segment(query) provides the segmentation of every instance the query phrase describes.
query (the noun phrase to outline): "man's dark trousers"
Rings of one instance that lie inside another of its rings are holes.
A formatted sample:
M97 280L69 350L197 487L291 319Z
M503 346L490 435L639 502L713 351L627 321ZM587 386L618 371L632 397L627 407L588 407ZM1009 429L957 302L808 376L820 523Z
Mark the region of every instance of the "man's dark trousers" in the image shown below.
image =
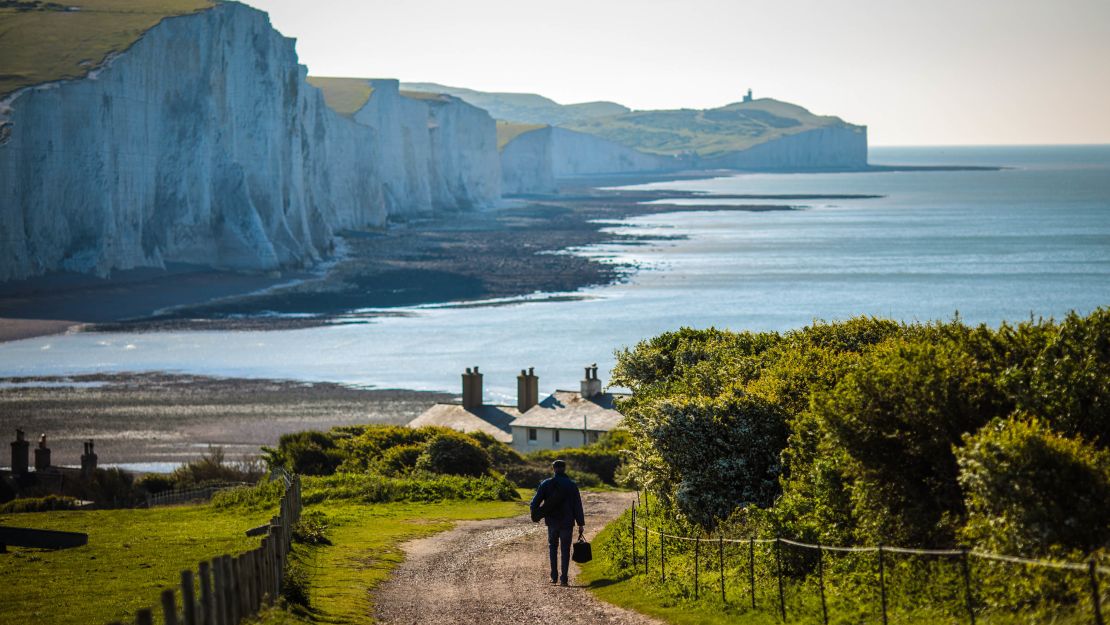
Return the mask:
M549 555L550 559L550 575L553 582L559 581L565 583L568 579L568 574L573 525L565 526L548 526ZM558 567L560 551L561 553L561 574Z

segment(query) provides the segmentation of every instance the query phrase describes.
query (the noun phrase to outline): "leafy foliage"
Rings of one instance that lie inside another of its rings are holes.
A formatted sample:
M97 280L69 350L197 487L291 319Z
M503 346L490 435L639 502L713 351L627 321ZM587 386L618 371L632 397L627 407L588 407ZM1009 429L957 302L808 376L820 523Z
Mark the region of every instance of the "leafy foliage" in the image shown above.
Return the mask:
M619 353L613 383L633 389L634 395L620 404L631 439L621 478L655 494L676 521L711 528L723 523L751 534L791 536L831 544L859 542L946 547L967 539L984 548L1009 547L1014 554L1076 550L1089 552L1110 546L1103 524L1090 525L1076 500L1065 497L1036 475L1072 476L1089 497L1102 497L1101 467L1110 436L1106 388L1110 373L1110 311L1103 308L1085 316L1070 314L1060 321L1038 319L995 327L965 325L958 317L948 322L906 324L867 317L814 325L787 333L681 329L655 337ZM1003 492L1008 485L1021 487L1021 494ZM1054 532L1043 530L1051 519Z
M416 462L416 469L433 473L470 476L482 476L490 470L491 462L488 453L473 439L461 433L444 433L438 435L429 442L420 454Z
M963 447L956 451L959 465L959 482L965 493L968 518L961 534L973 543L996 552L1061 556L1073 552L1083 555L1110 544L1110 452L1081 439L1067 437L1051 430L1042 419L1015 417L995 420L974 434L964 436Z

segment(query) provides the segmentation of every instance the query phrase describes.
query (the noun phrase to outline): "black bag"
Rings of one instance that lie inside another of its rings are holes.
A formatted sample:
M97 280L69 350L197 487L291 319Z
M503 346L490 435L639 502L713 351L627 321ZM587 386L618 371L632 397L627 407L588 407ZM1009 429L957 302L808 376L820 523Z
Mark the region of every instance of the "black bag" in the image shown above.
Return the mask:
M580 531L578 540L572 545L572 560L577 563L586 563L592 561L592 548L590 543L584 539Z

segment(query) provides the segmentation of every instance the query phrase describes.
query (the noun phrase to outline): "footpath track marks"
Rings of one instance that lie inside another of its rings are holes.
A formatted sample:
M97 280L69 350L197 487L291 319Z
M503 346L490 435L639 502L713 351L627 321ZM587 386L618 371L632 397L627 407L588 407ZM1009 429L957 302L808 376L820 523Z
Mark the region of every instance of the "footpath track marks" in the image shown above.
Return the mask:
M452 530L402 544L406 559L375 592L375 619L380 623L442 625L460 623L481 623L485 625L517 625L521 623L572 625L612 624L617 625L657 625L660 621L604 602L573 580L578 565L572 564L570 588L548 584L546 534L542 524L532 524L525 515L510 518L460 522ZM588 539L629 506L634 495L628 493L584 493Z

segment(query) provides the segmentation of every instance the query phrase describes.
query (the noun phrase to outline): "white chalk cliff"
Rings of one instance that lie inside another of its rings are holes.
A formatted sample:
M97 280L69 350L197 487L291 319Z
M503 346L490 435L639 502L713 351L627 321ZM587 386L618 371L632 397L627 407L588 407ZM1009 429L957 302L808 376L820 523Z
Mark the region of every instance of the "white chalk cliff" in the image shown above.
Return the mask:
M336 233L342 229L382 225L389 217L487 206L500 197L500 174L495 125L487 113L450 96L413 99L398 94L395 82L379 81L369 102L350 119L328 108L319 90L307 83L292 41L272 28L265 13L230 1L196 14L165 19L108 64L84 78L17 90L0 105L0 281L62 270L108 275L112 270L185 262L230 269L265 270L313 264L333 250Z

